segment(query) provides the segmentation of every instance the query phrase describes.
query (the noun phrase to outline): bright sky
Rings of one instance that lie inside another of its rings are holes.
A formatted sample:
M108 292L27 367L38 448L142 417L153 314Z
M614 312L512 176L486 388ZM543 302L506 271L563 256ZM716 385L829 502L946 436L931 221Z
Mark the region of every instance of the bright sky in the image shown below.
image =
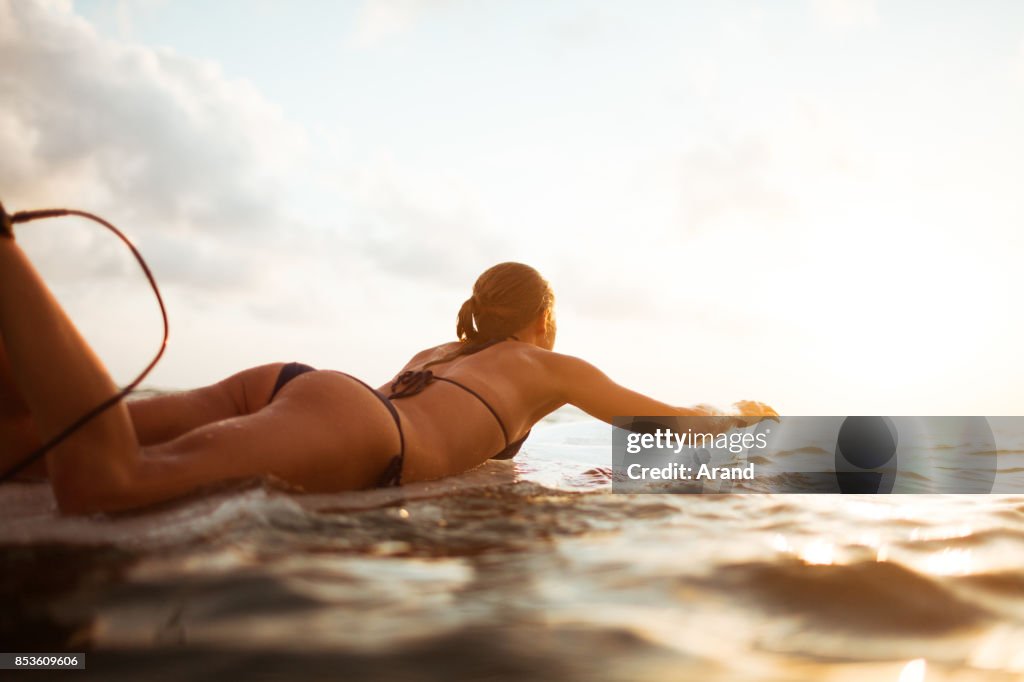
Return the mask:
M1024 210L1024 3L840 0L681 2L366 0L359 2L0 2L0 198L12 209L67 205L101 213L135 238L165 291L172 323L171 347L150 383L175 389L200 385L261 362L296 360L355 373L375 384L384 383L416 350L454 338L455 315L478 273L498 261L521 260L541 269L558 294L559 350L589 359L621 383L677 404L763 399L784 414L1024 414L1021 305ZM118 242L86 224L70 220L26 225L19 238L119 382L131 380L159 341L159 319L144 281Z

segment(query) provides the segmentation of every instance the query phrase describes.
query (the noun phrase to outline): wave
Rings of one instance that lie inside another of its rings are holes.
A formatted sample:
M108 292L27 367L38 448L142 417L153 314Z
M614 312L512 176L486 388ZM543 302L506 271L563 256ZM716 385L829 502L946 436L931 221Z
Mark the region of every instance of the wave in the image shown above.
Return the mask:
M960 599L953 590L939 582L896 563L866 561L845 565L815 565L796 560L753 562L724 566L702 581L706 585L725 592L741 591L754 597L765 610L799 616L813 625L866 634L889 633L930 635L979 625L993 616L984 607Z

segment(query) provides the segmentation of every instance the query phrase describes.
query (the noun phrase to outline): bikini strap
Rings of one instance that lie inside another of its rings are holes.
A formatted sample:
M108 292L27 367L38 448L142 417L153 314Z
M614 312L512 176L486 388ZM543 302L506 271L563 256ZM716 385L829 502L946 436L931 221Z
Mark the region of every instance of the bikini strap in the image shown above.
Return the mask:
M391 394L387 397L390 399L396 399L414 395L420 392L436 378L431 370L422 370L416 371L410 370L400 374L391 385Z
M272 390L268 403L273 400L279 391L289 382L296 377L307 372L316 371L314 367L303 363L295 362L291 362L282 366L279 372L277 380Z
M404 464L405 444L405 438L400 416L396 408L384 395L364 381L355 376L341 371L332 370L336 373L348 377L364 387L376 396L389 411L395 423L399 437L399 452L392 457L378 481L378 487L387 487L401 485L401 477Z
M501 418L493 407L477 392L462 383L446 377L434 376L433 379L439 381L444 381L459 387L471 394L479 400L489 410L496 420L503 433L506 447L510 444L507 430Z
M388 400L398 399L418 394L428 385L435 381L443 381L457 386L474 396L491 412L502 431L507 449L509 445L509 435L503 421L495 409L479 393L458 381L433 374L432 370L426 369L424 370L408 370L399 375L391 385L391 394L387 396ZM466 354L472 354L483 350L508 339L519 340L514 336L492 339L471 350Z

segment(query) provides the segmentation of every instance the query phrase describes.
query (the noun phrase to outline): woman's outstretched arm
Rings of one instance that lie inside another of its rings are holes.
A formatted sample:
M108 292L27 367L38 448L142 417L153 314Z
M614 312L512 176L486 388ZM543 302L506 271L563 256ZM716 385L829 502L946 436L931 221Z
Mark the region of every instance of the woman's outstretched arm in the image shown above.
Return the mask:
M671 416L694 419L694 426L699 426L704 431L723 432L738 426L745 426L765 418L778 418L777 413L767 405L751 401L737 403L737 415L726 415L706 406L686 408L667 404L627 388L615 382L595 366L579 358L555 353L550 353L551 375L561 390L564 401L580 408L592 416L611 424L615 416Z

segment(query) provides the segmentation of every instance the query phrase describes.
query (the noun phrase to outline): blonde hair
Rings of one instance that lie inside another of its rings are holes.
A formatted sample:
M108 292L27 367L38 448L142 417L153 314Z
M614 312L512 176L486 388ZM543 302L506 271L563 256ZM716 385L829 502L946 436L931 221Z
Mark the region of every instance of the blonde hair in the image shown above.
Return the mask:
M461 306L457 316L456 334L461 343L457 350L445 357L428 363L424 367L448 361L462 355L472 354L490 342L506 339L527 325L546 310L550 310L554 304L554 294L548 282L532 267L518 262L505 262L493 266L480 275L474 284L472 294Z

